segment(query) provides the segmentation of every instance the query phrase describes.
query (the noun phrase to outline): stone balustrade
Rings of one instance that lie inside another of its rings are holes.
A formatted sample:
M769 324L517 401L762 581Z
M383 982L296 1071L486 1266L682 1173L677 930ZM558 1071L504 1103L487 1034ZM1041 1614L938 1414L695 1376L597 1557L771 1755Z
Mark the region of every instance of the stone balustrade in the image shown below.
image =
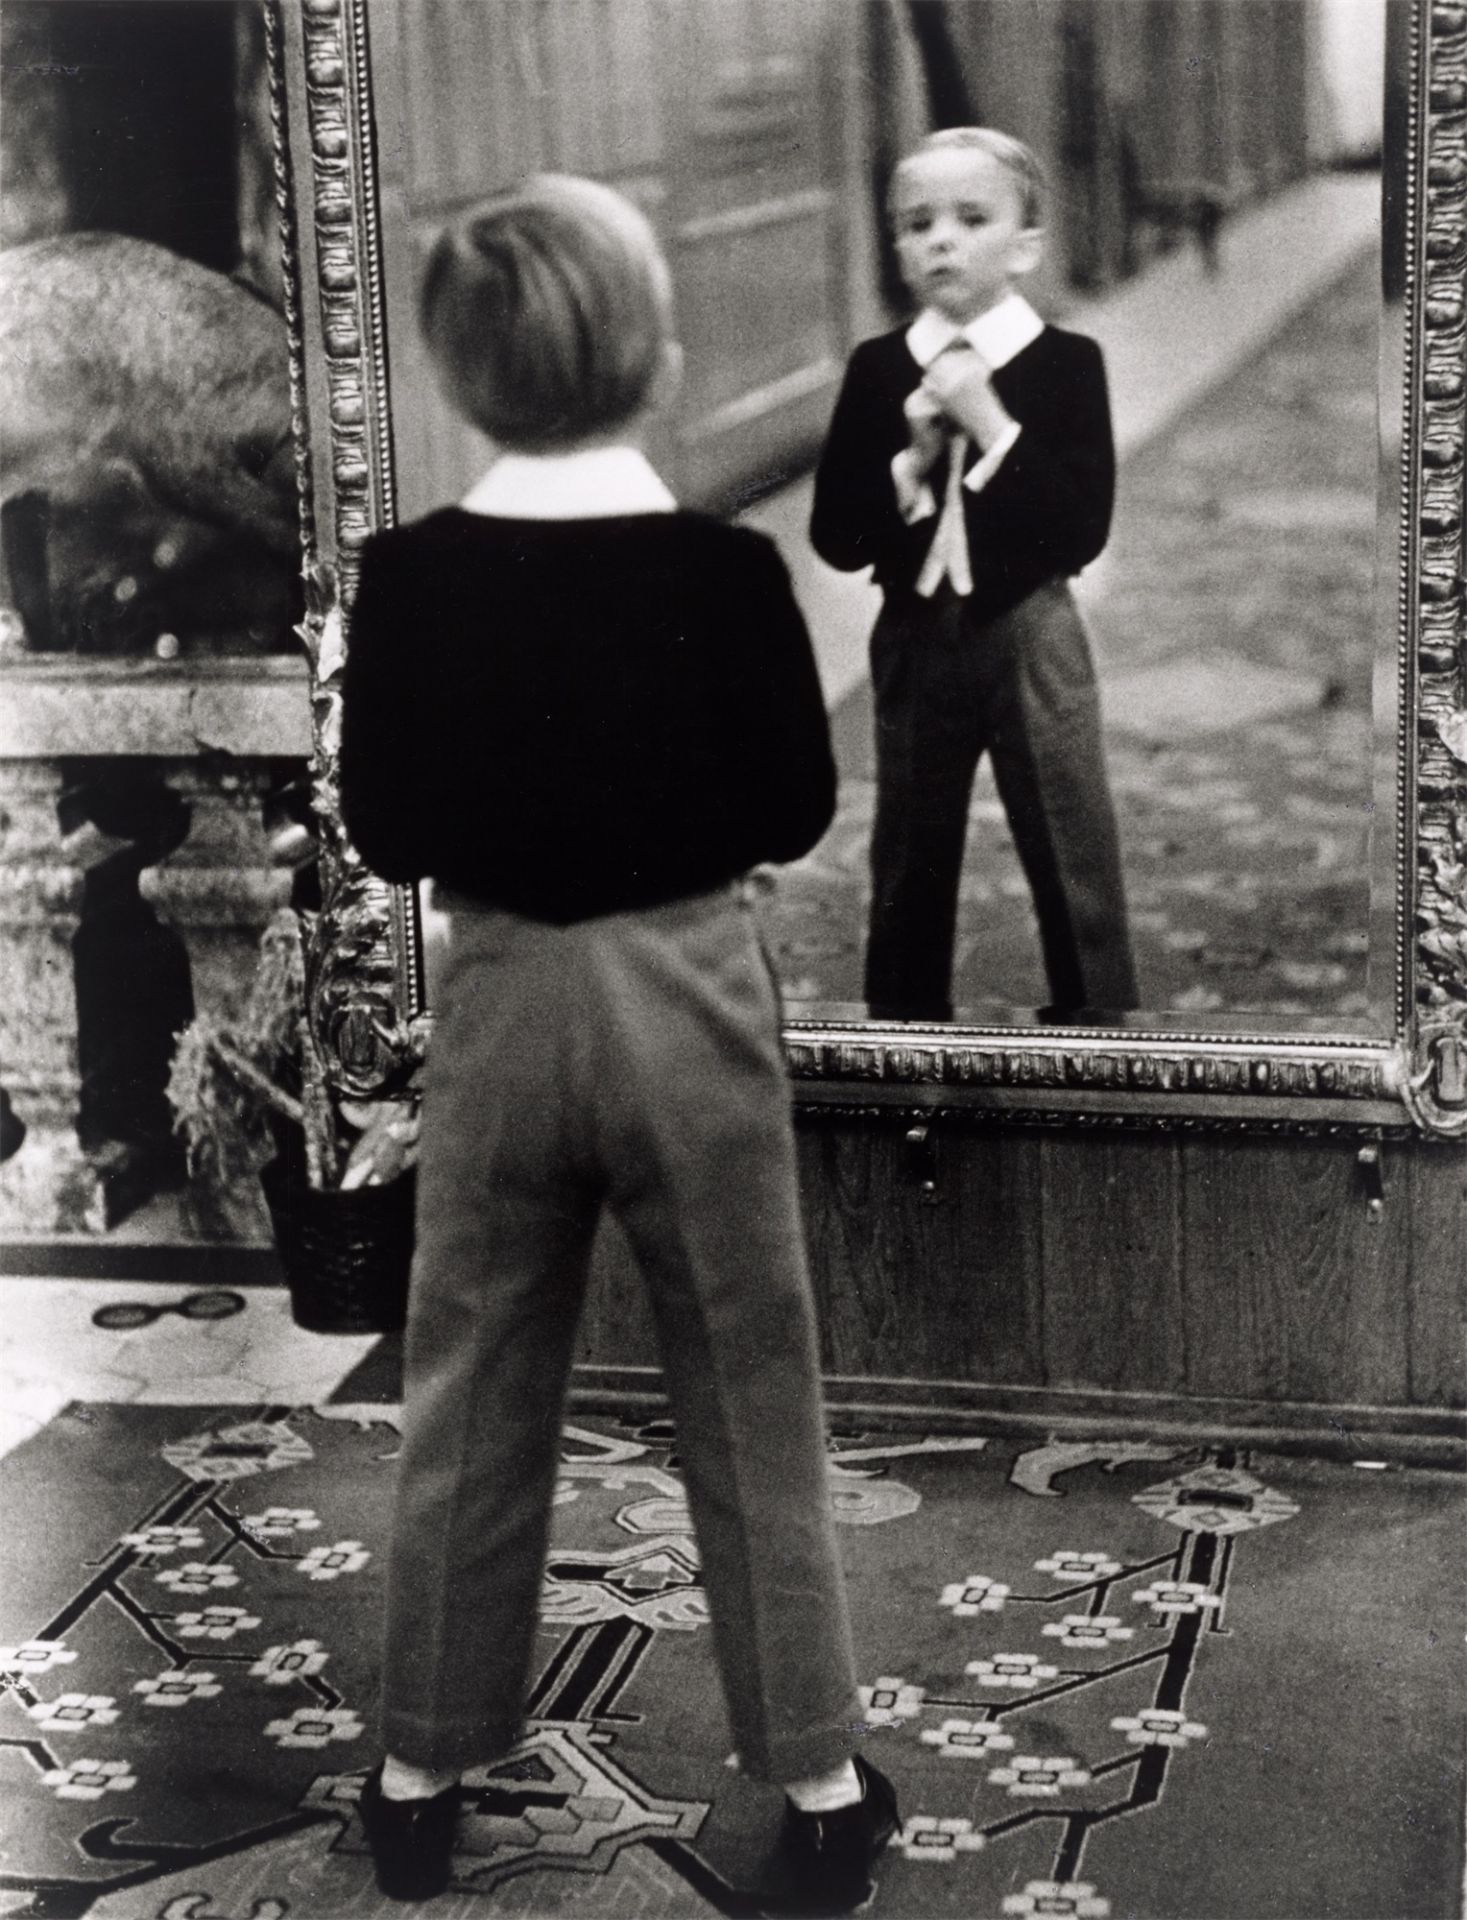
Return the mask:
M84 1042L77 995L78 934L89 925L91 966L124 970L93 1003L92 1020L125 1022L131 994L142 1000L156 981L126 978L128 956L157 948L121 945L114 964L106 952L107 916L133 927L155 916L182 940L194 1008L228 1018L248 989L259 934L275 909L291 897L294 837L267 817L267 804L312 750L306 665L294 659L173 663L68 658L6 660L0 668L0 1081L28 1132L19 1150L0 1166L0 1238L102 1231L147 1192L138 1142L109 1137L106 1112L86 1116ZM139 825L98 801L119 782L131 794Z

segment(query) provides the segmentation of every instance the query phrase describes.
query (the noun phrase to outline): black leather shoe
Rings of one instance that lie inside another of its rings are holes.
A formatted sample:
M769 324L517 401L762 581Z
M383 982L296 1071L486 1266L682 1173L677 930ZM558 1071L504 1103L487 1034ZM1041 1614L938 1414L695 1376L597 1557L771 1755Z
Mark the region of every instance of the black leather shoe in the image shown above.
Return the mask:
M794 1897L790 1911L802 1916L833 1916L851 1913L865 1904L875 1890L871 1867L899 1828L900 1820L893 1783L858 1754L853 1761L864 1791L861 1801L828 1813L803 1813L790 1803L786 1810L783 1841Z
M26 1124L15 1111L5 1090L0 1087L0 1161L7 1159L17 1152L25 1140L27 1132Z
M868 1002L869 1017L874 1022L887 1023L934 1024L950 1023L954 1018L954 1007L950 1001L910 1001L890 1002L873 1000Z
M367 1775L357 1803L376 1870L379 1891L393 1899L412 1901L428 1900L445 1890L449 1883L460 1792L458 1783L427 1799L395 1800L384 1797L381 1791L381 1765Z
M1037 1010L1036 1018L1040 1023L1073 1026L1126 1026L1130 1024L1129 1010L1099 1006L1081 1006L1065 1007L1046 1005Z

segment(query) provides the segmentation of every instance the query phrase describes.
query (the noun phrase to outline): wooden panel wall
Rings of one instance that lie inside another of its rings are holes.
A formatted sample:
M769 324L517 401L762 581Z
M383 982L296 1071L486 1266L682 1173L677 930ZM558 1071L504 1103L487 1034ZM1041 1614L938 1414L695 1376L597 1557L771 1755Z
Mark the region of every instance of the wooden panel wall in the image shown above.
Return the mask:
M798 1126L803 1192L827 1371L832 1375L1145 1396L1161 1401L1229 1401L1390 1408L1467 1406L1467 1147L1383 1142L1384 1210L1373 1218L1353 1139L936 1126L936 1195L926 1196L904 1143L905 1122L810 1115ZM623 1249L606 1246L582 1358L601 1365L656 1364L639 1285Z
M734 504L802 468L820 441L852 331L850 264L870 195L863 152L852 136L852 82L862 52L860 12L774 0L581 0L547 7L542 0L372 0L370 16L399 512L406 519L459 496L488 462L486 445L452 416L438 392L416 336L416 289L427 248L447 217L529 172L554 169L603 179L636 200L658 228L672 266L686 370L683 392L652 455L688 504Z
M1207 184L1240 204L1299 177L1305 169L1311 71L1306 42L1309 9L1298 0L1073 0L1026 8L1001 0L947 0L947 11L967 90L979 120L1018 134L1036 150L1053 185L1054 215L1047 257L1033 283L1042 305L1061 294L1066 281L1085 288L1111 284L1133 269L1137 235L1129 230L1123 183L1126 146L1148 192L1181 194Z

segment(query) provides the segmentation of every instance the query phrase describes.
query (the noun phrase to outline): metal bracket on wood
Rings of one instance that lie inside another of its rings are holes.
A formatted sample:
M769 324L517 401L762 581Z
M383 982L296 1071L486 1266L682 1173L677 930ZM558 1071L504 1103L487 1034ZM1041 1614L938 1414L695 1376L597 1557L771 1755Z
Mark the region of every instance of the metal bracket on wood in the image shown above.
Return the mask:
M1367 1216L1370 1225L1378 1224L1383 1214L1385 1202L1384 1171L1379 1146L1371 1145L1359 1149L1356 1163L1366 1200Z
M909 1127L904 1134L904 1160L908 1177L917 1184L925 1202L935 1202L938 1197L938 1159L935 1132L928 1122L920 1122Z

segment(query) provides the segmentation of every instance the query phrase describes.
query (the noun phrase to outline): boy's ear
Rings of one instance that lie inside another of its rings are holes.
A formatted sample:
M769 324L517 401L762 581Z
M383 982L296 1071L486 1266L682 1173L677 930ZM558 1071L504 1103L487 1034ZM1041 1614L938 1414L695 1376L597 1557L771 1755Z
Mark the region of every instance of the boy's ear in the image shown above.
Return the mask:
M671 407L680 393L684 371L684 351L680 341L668 340L663 343L658 367L649 390L648 402L649 410L660 412Z
M1010 259L1010 272L1017 276L1029 274L1037 267L1042 256L1046 237L1045 229L1037 227L1023 229L1016 237Z

